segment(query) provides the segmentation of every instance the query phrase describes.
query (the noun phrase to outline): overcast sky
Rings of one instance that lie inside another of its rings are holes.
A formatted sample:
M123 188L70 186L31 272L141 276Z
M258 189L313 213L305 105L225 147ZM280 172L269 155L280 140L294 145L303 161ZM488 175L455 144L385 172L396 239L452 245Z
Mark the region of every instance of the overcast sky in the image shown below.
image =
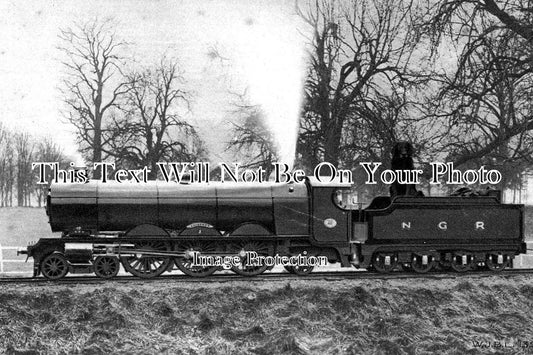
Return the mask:
M241 92L247 87L254 104L261 104L268 116L269 123L282 145L284 160L293 156L305 58L303 28L294 12L294 3L290 1L147 1L143 0L103 1L36 1L2 0L0 4L0 104L2 108L0 120L10 128L26 130L34 136L50 136L72 156L77 151L71 126L62 122L61 113L64 108L59 90L63 69L60 63L62 53L57 49L59 29L93 20L111 18L117 23L117 35L130 43L127 55L133 56L143 64L153 64L163 55L179 58L187 83L187 88L194 93L191 122L197 126L205 139L214 162L228 157L222 153L227 136L225 130L231 109L228 91ZM225 59L212 58L213 49L217 49Z

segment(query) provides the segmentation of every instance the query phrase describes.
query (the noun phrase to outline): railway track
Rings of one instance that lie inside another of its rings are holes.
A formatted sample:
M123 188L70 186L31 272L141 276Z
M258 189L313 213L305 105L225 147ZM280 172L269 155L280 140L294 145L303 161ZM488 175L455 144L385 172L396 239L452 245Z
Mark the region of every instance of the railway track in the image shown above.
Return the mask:
M261 275L250 277L244 277L239 275L227 274L221 274L200 278L196 278L186 275L165 275L154 278L146 279L128 275L118 276L112 279L104 279L93 276L68 276L62 279L53 281L47 279L43 277L4 277L0 278L0 285L13 284L25 284L49 286L53 285L76 284L92 284L143 283L173 282L178 283L197 283L254 282L277 281L319 280L326 281L359 280L366 280L377 279L381 280L412 279L450 279L473 278L502 277L508 278L523 275L533 275L533 269L509 269L497 273L489 271L474 271L466 273L434 272L423 274L396 272L386 274L366 271L346 271L314 272L308 275L299 276L284 272L278 273L266 273Z

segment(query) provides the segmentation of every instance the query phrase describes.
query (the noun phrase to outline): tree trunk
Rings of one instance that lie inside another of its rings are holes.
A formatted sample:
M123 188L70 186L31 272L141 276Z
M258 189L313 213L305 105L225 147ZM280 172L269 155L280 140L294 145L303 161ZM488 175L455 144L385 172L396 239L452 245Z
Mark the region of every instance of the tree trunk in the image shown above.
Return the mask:
M331 121L330 126L327 131L325 139L324 152L324 160L338 167L340 156L340 148L342 132L342 120L335 119Z
M97 163L102 161L102 144L101 129L102 119L100 114L97 114L95 121L94 133L93 142L93 163ZM101 171L102 167L98 169L94 170L93 177L95 179L100 179L102 176Z

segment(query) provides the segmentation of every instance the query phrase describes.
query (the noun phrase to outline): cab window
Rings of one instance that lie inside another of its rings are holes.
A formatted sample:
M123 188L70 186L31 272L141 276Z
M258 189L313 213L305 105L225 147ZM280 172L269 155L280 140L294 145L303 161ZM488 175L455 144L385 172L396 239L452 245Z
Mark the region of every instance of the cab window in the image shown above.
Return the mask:
M339 189L334 191L333 196L333 201L336 206L342 209L358 209L357 196L356 192L349 189Z

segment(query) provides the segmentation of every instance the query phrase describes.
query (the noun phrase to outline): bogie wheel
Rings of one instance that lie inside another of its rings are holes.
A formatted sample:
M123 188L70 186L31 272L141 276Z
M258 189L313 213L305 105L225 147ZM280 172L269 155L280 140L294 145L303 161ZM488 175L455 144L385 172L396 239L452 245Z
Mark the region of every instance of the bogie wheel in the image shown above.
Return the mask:
M241 262L237 265L232 265L232 271L240 275L247 276L252 276L259 275L265 271L270 267L265 263L261 262L261 257L271 256L273 252L273 248L272 245L266 242L252 241L241 242L234 245L232 249L241 257ZM258 260L254 259L257 253Z
M475 258L472 254L465 252L457 252L452 255L451 265L450 265L453 270L460 273L469 271L475 268Z
M120 263L118 258L109 256L98 256L93 263L94 271L97 276L101 278L108 279L115 277L118 273L120 269Z
M167 270L172 261L170 257L166 256L150 255L151 254L159 252L168 252L171 248L169 243L164 241L140 241L134 243L134 247L137 252L134 256L129 256L121 257L121 261L126 271L137 277L146 278L152 278L160 275Z
M411 265L412 270L413 270L418 273L426 273L430 271L435 266L435 262L433 257L430 255L413 254Z
M69 267L66 259L64 255L58 252L54 252L46 257L44 259L41 263L41 271L44 276L48 279L52 280L56 280L61 278L65 276L68 272Z
M397 256L395 254L387 253L378 253L374 255L372 264L376 271L383 273L387 273L393 271L396 266L397 266L398 262Z
M510 259L508 256L500 252L492 252L494 253L489 253L486 255L485 264L489 270L496 272L502 271L503 270L509 265Z
M205 277L211 275L220 268L217 266L209 266L195 265L193 255L195 252L199 257L204 253L212 253L217 251L215 243L205 243L194 241L180 243L176 248L176 252L184 253L184 256L176 257L173 261L180 270L187 275L197 277Z

